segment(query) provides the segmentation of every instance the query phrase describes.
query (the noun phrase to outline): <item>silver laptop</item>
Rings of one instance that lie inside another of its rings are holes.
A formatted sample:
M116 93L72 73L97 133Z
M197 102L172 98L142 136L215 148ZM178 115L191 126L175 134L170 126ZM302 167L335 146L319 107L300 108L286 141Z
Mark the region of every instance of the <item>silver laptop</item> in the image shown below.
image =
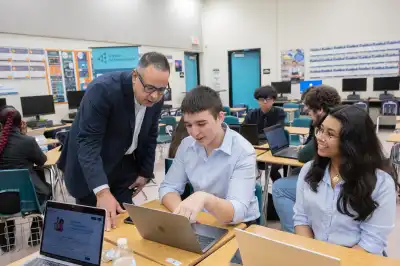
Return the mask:
M104 228L106 211L102 209L78 205L61 203L52 201L48 201L46 206L40 254L38 257L24 264L30 266L38 266L47 265L51 266L66 265L75 265L96 266L101 264L101 260L103 240Z
M196 223L191 224L189 220L185 217L160 210L156 210L124 203L123 205L128 212L140 235L145 239L200 254L207 252L212 246L229 231L226 229Z
M329 256L321 253L306 249L302 247L293 245L249 232L238 229L235 229L236 240L237 240L239 247L243 266L261 266L268 265L291 266L295 265L300 266L318 265L325 266L341 266L340 259L335 257Z
M290 146L289 145L289 140L284 131L284 128L280 125L274 125L276 126L269 127L264 129L265 136L272 154L273 156L286 158L297 159L298 159L298 147Z

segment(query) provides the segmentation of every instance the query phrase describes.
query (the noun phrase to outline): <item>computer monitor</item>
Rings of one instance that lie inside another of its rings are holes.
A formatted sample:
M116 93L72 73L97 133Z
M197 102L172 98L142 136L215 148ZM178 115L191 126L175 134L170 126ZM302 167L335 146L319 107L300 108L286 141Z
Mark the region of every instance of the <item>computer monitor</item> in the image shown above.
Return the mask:
M6 100L6 98L0 98L0 109L7 105Z
M53 96L51 95L44 95L42 96L37 96L21 97L21 102L22 112L24 117L30 117L35 116L37 121L41 120L40 119L40 115L42 115L55 114L55 110Z
M367 91L367 79L365 78L351 78L349 79L342 79L342 91L345 92L353 92L354 95L356 91Z
M378 77L374 78L373 85L373 91L384 91L384 94L380 94L379 98L381 99L388 98L393 98L393 95L387 93L387 91L394 91L399 90L399 86L400 78L399 76L396 76L392 77Z
M291 93L291 81L283 81L279 82L272 82L271 85L276 89L277 93L279 93L281 94L279 98L283 99L284 98L282 94L285 93Z
M300 92L301 94L305 93L308 89L309 88L315 86L322 85L322 80L304 80L306 81L301 81L300 84Z
M85 91L67 91L67 97L69 109L78 109L80 105L82 99L85 93Z

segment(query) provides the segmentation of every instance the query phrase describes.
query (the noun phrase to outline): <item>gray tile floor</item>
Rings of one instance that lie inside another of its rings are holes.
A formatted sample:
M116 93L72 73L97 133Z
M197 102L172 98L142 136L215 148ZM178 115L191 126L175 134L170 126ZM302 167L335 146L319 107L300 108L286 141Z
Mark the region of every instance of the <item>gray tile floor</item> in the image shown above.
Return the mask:
M139 205L147 201L153 200L158 198L158 187L164 177L164 159L160 157L159 150L158 148L157 151L155 169L155 184L150 184L144 188L145 197L141 192L134 200L134 202ZM38 250L38 248L30 248L27 244L20 241L15 251L8 253L0 255L0 266L7 265L12 262L19 259L24 257ZM391 234L389 238L389 243L388 252L389 256L395 258L400 259L400 252L398 247L400 246L400 225L398 225ZM394 131L389 131L381 130L378 134L385 152L389 155L392 144L385 141L388 135ZM280 224L277 222L270 222L268 226L276 229L280 229ZM397 210L397 224L400 224L400 205L398 205ZM29 230L29 225L25 223L23 231L25 235ZM164 155L168 154L166 153L168 147L164 147ZM74 202L73 198L69 197L67 201ZM27 238L24 236L24 242L27 242Z

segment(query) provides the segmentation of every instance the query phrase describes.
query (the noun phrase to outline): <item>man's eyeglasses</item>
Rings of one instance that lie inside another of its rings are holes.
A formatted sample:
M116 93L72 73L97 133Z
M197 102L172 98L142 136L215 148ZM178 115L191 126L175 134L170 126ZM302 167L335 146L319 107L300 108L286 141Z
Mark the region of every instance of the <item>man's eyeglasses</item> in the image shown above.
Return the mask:
M136 72L138 77L144 88L144 91L149 94L151 94L155 92L156 90L159 95L163 95L167 94L170 90L169 82L168 85L165 87L160 87L158 88L152 85L148 84L145 83L141 75L137 72Z

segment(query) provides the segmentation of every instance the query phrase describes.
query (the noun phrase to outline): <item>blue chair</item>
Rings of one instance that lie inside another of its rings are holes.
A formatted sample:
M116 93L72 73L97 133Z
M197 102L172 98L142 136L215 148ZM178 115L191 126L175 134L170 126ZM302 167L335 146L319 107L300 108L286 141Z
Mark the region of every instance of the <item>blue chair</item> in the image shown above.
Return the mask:
M157 139L157 145L159 145L160 149L160 157L162 157L164 152L164 145L172 142L172 137L166 130L166 126L161 126L160 128L159 126L159 131Z
M20 203L20 213L14 215L4 214L0 213L0 220L6 220L11 217L24 217L31 214L39 214L39 215L43 212L44 206L40 206L38 199L36 195L34 186L31 179L28 169L17 169L15 170L0 170L0 193L15 192L19 193Z
M175 131L177 124L176 117L172 116L163 116L165 117L161 117L160 122L167 125L166 130L166 131L170 136Z
M377 118L376 127L376 133L378 133L379 129L380 118L384 116L397 116L399 112L399 107L398 102L397 102L390 100L388 101L386 101L382 102L381 110L380 114Z
M229 116L225 116L224 121L225 123L229 125L236 124L240 124L239 121L238 117L227 115Z
M224 106L223 109L225 113L226 111L226 115L228 116L231 115L230 107L228 106Z
M296 103L284 103L283 106L283 108L297 108L298 110L294 112L294 118L296 118L300 117L300 105ZM285 124L288 125L290 124L289 117L288 118L288 114L289 113L285 112L286 113Z
M257 219L257 224L259 225L264 224L264 215L262 213L263 208L262 197L262 188L260 184L256 183L255 190L255 194L258 200L258 202L260 213L261 215L259 219Z
M312 122L312 119L309 117L298 117L300 118L295 118L291 125L294 127L300 127L309 128ZM291 136L290 134L290 145L297 146L301 145L302 143L299 135L292 134Z

